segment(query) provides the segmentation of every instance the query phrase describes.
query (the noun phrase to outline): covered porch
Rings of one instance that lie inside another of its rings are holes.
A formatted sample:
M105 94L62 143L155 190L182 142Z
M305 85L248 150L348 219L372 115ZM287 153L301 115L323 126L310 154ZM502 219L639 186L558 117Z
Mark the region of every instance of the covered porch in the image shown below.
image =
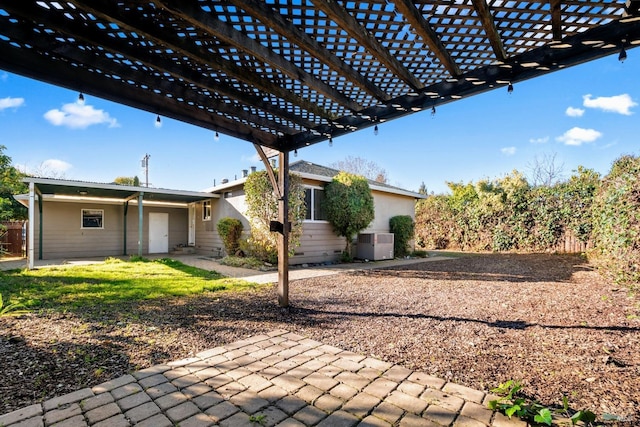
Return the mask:
M27 259L29 268L33 268L36 259L41 261L46 255L45 244L51 256L77 257L80 253L86 256L135 255L141 256L145 253L162 253L177 245L195 245L195 203L201 201L220 197L211 193L162 189L42 178L26 178L24 182L29 185L29 193L15 198L29 209L29 224L27 240Z

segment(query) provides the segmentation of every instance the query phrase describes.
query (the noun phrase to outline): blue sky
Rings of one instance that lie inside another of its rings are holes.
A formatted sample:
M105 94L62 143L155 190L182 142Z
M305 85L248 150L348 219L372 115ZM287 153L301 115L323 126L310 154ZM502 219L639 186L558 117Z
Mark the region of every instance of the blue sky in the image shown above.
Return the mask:
M536 158L554 155L556 164L562 164L566 176L581 165L605 174L614 160L624 154L638 155L640 124L637 115L640 98L640 58L632 49L626 62L620 63L615 55L524 82L516 83L512 94L501 88L439 107L434 117L426 111L382 124L376 137L371 128L336 138L332 147L322 143L299 150L297 159L291 155L291 162L302 159L327 166L351 156L373 161L386 170L390 184L416 191L423 181L429 191L446 192L446 181L464 182L498 178L516 169L528 175ZM233 179L252 166L263 168L251 144L222 134L216 141L212 132L163 117L159 128L154 114L126 107L87 95L83 105L78 103L78 93L8 73L0 70L0 143L8 148L5 152L21 170L44 173L67 179L108 182L119 176L144 176L140 160L149 153L149 181L154 187L200 191L226 178Z

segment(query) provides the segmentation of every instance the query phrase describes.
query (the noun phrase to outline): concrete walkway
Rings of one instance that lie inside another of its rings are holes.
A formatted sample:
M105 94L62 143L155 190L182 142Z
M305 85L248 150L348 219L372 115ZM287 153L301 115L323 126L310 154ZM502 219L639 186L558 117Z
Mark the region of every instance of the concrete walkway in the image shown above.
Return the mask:
M193 357L147 368L98 385L61 396L0 416L0 427L54 426L59 427L116 427L133 425L156 427L181 426L257 427L262 426L295 427L313 426L324 427L386 426L525 427L526 423L494 413L485 407L490 397L486 393L445 381L429 375L334 347L281 329L202 352Z

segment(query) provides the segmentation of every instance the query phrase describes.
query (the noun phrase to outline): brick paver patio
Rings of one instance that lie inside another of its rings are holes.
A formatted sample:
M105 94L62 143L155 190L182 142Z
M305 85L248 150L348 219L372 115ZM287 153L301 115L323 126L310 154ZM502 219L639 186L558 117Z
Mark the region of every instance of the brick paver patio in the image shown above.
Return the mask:
M486 393L448 382L432 376L334 347L281 329L202 352L193 357L141 370L93 387L87 388L0 416L0 427L54 426L59 427L93 426L97 427L142 426L158 427L173 426L188 427L205 426L238 427L278 426L283 427L310 426L331 427L372 426L427 426L486 427L527 426L524 422L494 413L485 407L489 397Z

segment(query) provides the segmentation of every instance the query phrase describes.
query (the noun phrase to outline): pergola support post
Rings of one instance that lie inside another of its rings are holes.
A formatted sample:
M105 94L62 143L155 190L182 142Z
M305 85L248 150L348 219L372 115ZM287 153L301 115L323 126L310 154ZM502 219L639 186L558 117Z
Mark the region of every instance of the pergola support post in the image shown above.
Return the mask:
M289 152L278 152L278 159L279 164L278 175L278 179L276 179L273 169L266 154L262 146L254 143L254 146L264 165L278 201L278 221L277 232L279 233L277 242L278 256L278 302L279 306L285 308L289 306L289 243L290 225L288 220L289 216Z
M280 307L289 307L289 232L290 234L289 219L289 152L279 152L278 184L280 197L278 201L278 220L282 226L282 232L278 234L278 302Z

